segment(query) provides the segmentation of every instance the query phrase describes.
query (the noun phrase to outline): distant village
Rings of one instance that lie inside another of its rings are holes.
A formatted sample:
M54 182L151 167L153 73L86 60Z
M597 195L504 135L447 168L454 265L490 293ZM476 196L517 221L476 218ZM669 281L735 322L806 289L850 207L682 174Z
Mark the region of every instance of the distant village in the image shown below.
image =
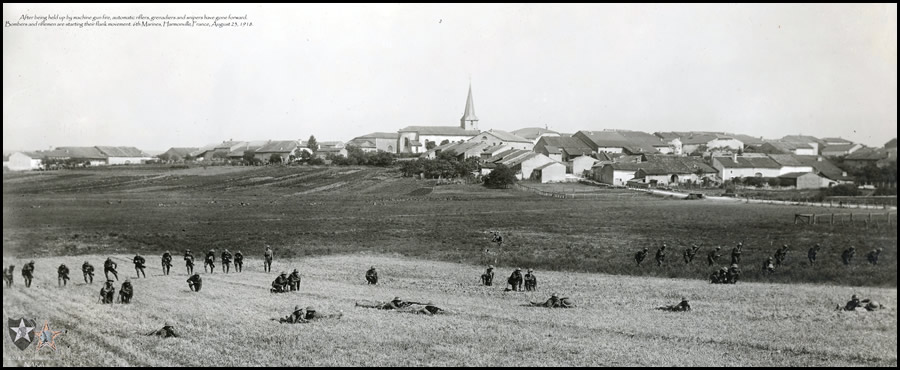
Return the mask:
M475 158L484 176L501 164L515 171L517 178L545 183L588 179L615 186L677 186L687 184L717 185L737 178L764 178L774 186L798 189L816 189L856 181L846 170L856 168L896 166L897 152L895 137L877 149L840 138L819 138L807 135L789 135L775 140L743 134L699 131L650 133L617 129L590 129L569 133L556 132L546 127L527 127L508 132L494 129L480 130L470 85L463 114L457 126L408 126L393 132L375 132L359 136L349 141L272 140L254 141L227 140L198 147L174 147L159 155L152 156L137 148L106 146L78 147L58 147L50 150L16 152L4 159L4 170L15 171L47 170L52 168L185 162L259 164L301 162L327 164L336 158L347 157L349 148L367 153L384 152L406 160L417 158L431 159L452 153L459 161Z

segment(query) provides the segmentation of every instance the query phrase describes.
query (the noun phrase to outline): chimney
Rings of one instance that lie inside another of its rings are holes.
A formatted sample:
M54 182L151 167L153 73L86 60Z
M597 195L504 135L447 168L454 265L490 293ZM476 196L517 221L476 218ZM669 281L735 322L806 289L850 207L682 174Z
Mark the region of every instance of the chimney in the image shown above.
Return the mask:
M732 158L735 163L737 163L738 162L737 157L737 153L733 153Z
M823 157L822 156L818 156L817 159L818 163L819 162L823 161Z
M846 171L842 171L842 177L847 177L847 175L848 175Z

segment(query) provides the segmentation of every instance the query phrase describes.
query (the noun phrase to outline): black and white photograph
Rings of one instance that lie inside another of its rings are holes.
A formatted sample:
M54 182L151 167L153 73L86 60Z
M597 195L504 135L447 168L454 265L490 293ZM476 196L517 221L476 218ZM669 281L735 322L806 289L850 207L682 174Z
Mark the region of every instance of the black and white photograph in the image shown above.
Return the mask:
M3 367L524 367L849 367L897 367L897 4L37 4L3 3L3 281Z

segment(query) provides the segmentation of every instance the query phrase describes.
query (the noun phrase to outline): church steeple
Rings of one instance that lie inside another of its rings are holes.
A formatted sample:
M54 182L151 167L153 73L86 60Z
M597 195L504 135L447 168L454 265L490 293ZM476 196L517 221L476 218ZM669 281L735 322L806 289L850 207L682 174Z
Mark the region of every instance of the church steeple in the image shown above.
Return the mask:
M468 130L478 130L478 119L475 114L474 107L474 103L472 94L471 83L470 84L464 113L460 121L461 123L461 128Z

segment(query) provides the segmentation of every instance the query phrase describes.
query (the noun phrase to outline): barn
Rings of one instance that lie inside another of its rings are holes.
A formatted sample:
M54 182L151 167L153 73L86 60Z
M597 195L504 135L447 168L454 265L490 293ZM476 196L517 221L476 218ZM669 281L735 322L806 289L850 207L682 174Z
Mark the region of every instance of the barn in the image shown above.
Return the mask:
M8 169L14 171L23 171L39 169L42 165L43 155L35 152L15 152L9 156L9 162L7 166Z
M572 174L578 177L583 177L585 171L590 171L594 164L598 160L588 156L579 156L572 159Z
M152 156L134 147L123 147L101 146L96 147L106 158L106 163L110 165L133 164L139 164L154 159Z
M816 174L807 172L795 172L793 173L789 173L779 176L781 180L782 185L789 186L793 186L797 189L817 189L823 187L823 184L829 182L828 180Z

